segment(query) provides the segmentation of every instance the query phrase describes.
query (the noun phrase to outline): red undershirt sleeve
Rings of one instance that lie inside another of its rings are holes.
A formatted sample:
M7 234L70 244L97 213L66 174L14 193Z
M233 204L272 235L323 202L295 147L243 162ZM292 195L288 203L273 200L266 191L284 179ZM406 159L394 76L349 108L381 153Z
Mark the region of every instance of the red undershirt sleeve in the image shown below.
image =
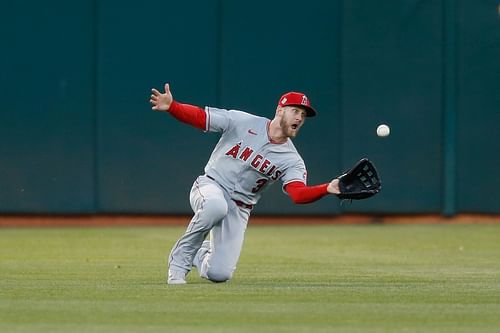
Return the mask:
M295 181L286 185L284 189L288 194L291 198L294 203L299 204L305 204L313 202L318 200L324 196L328 194L327 187L328 187L328 183L312 186L307 186L303 183L299 181Z
M168 111L172 116L182 122L193 126L202 130L206 130L206 113L202 108L188 104L179 103L173 100Z

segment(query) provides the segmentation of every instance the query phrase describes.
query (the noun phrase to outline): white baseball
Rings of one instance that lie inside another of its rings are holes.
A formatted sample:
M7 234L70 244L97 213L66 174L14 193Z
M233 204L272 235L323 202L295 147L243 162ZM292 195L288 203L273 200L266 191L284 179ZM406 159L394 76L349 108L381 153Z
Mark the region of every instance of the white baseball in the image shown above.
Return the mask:
M379 137L386 137L390 134L390 130L389 126L385 124L382 124L378 126L376 132Z

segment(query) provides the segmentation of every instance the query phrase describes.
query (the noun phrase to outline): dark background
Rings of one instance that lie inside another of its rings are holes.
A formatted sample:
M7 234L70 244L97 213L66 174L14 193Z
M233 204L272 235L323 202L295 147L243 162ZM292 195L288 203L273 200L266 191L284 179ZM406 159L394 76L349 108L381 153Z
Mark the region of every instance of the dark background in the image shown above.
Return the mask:
M202 171L219 135L206 134L173 120L169 115L151 111L148 101L151 87L161 88L168 81L177 100L194 104L240 109L272 118L278 98L287 90L305 91L320 114L308 122L294 142L307 164L310 184L327 182L364 156L374 160L383 179L383 191L372 199L341 207L336 198L329 197L307 206L293 205L278 185L267 191L254 214L340 214L346 212L382 214L429 213L452 215L459 213L500 213L500 130L500 23L498 2L489 0L286 1L145 1L139 2L105 1L3 1L0 10L1 64L0 89L0 213L7 214L190 214L188 195L192 182ZM379 139L374 132L379 123L391 125L391 136Z

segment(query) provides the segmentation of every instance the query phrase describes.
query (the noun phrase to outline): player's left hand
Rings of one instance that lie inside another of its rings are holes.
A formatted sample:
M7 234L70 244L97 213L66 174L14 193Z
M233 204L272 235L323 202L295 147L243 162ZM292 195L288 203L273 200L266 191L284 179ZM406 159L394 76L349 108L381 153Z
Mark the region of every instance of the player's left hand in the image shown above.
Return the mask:
M332 194L340 194L339 183L339 179L335 178L328 184L327 191Z
M170 91L170 88L168 83L166 84L165 85L165 93L161 93L161 92L154 88L151 90L152 92L150 99L150 103L152 104L152 109L156 111L168 111L173 100L173 97Z
M369 198L380 192L381 188L381 181L376 168L372 162L366 158L363 158L356 163L353 167L338 177L338 188L341 194L337 194L340 199L357 200Z

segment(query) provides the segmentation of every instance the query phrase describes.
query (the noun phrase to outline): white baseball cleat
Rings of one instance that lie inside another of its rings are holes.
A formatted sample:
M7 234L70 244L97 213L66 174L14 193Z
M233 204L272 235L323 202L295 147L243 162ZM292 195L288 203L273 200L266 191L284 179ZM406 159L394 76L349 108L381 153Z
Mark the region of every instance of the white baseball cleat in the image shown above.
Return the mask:
M185 273L181 271L169 270L168 273L168 278L167 283L173 285L186 284L186 273Z

